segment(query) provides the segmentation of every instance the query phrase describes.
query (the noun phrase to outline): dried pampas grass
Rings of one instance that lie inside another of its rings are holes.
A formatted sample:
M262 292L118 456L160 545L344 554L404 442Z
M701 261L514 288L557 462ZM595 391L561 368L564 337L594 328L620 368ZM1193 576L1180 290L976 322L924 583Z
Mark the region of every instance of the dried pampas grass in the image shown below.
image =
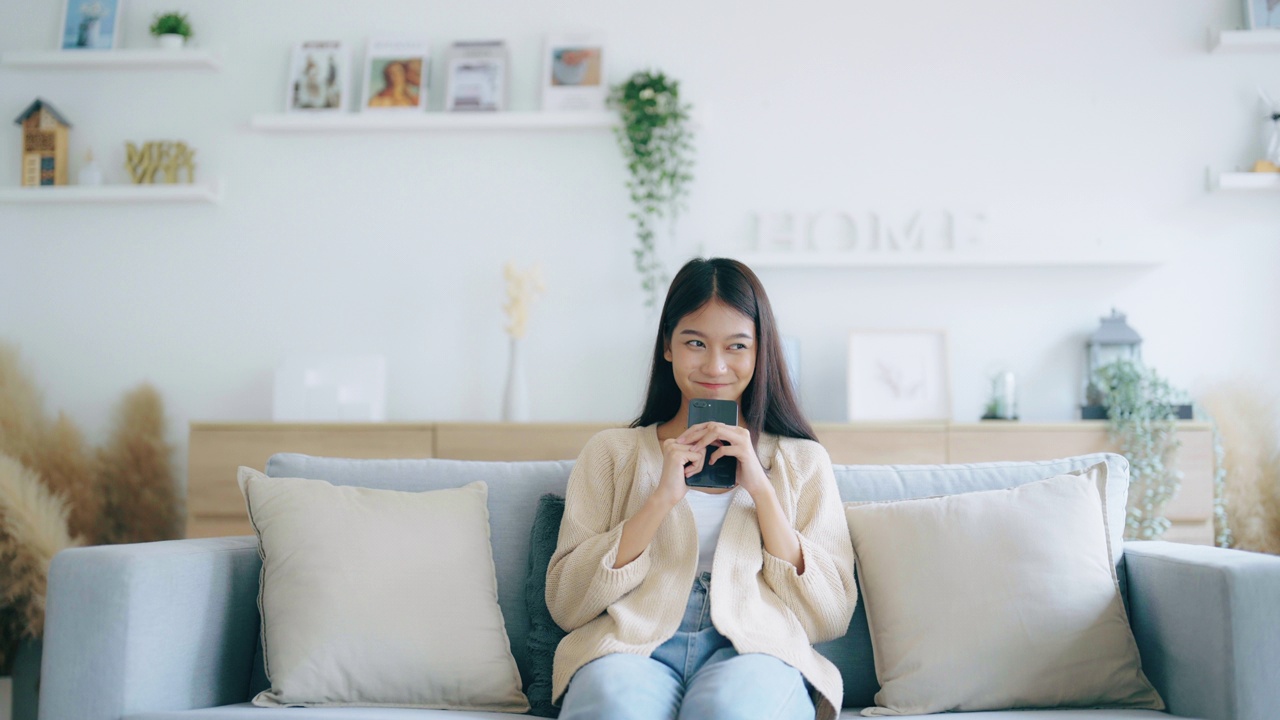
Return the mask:
M51 425L43 438L34 461L33 468L51 491L67 499L68 511L68 528L71 535L91 544L99 542L99 524L101 500L97 484L97 460L87 446L81 432L65 414L59 414L58 419Z
M172 466L173 449L165 440L165 420L161 398L155 387L144 385L126 394L117 409L110 437L98 452L99 484L102 493L101 526L100 540L105 543L143 542L179 538L183 533L182 520Z
M34 467L48 425L44 410L42 395L23 368L19 352L11 345L0 342L0 452L10 456L29 467Z
M25 637L39 638L43 629L46 587L50 562L58 551L81 544L67 532L67 508L64 499L47 488L36 474L10 456L0 454L0 603L15 610Z
M1205 394L1200 403L1214 419L1221 437L1225 453L1224 466L1226 473L1224 497L1227 523L1233 537L1232 547L1280 555L1280 437L1277 426L1277 398L1258 391L1258 383L1235 382L1218 385Z

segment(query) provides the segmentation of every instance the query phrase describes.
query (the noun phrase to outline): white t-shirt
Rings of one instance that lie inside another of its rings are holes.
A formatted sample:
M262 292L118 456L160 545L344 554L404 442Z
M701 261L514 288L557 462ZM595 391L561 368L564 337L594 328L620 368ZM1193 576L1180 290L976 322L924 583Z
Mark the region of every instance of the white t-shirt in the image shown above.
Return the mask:
M713 557L720 532L734 493L733 490L717 494L708 493L691 487L685 495L692 509L699 537L698 574L711 571Z

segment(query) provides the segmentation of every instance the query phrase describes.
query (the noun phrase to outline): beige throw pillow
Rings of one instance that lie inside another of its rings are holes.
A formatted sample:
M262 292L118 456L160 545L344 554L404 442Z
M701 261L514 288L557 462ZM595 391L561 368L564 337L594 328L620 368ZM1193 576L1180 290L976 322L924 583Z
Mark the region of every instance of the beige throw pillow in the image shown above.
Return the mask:
M1019 708L1074 707L1113 707L1161 709L1165 706L1143 673L1109 553L1105 506L1105 464L1083 474L1065 475L1008 489L886 503L846 504L846 515L855 552L881 690L863 715L892 715Z
M238 479L258 538L262 565L259 599L265 660L271 687L252 700L258 706L376 706L517 712L529 709L498 604L495 572L490 544L486 484L478 482L459 488L422 492L404 492L337 486L318 480L268 477L250 468L240 468Z

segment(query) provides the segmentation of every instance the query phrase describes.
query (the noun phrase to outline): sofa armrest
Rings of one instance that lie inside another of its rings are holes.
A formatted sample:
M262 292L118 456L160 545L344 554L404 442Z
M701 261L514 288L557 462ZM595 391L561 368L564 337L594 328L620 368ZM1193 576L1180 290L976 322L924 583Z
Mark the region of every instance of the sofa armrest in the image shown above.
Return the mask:
M1126 542L1124 555L1128 575L1132 625L1146 672L1174 715L1220 720L1271 720L1280 706L1280 557L1212 547L1153 541Z
M248 697L258 623L257 600L260 566L255 537L185 540L64 550L53 558L49 576L39 712L40 720L114 720L138 712L195 709L245 701Z

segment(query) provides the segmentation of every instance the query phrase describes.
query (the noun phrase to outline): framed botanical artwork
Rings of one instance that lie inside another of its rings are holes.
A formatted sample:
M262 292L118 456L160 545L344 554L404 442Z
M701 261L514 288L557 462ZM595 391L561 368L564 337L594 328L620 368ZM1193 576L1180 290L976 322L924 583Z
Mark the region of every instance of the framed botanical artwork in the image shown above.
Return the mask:
M1254 30L1280 29L1280 0L1244 0L1247 29Z
M120 12L122 0L63 0L60 46L61 50L107 50L117 48L119 41Z
M287 94L286 107L289 112L342 112L345 106L348 90L349 53L341 41L308 41L296 45L293 52Z
M430 47L428 41L411 39L371 39L368 43L363 81L364 91L361 111L421 111L426 109L430 74Z
M504 41L453 42L448 52L446 62L446 91L445 110L450 111L502 111L508 108L509 57Z
M949 420L951 416L949 365L946 332L939 330L861 330L850 333L848 363L848 417L850 421L904 421Z
M607 91L604 74L604 42L601 36L589 34L549 35L546 41L542 74L541 106L543 111L604 111Z

